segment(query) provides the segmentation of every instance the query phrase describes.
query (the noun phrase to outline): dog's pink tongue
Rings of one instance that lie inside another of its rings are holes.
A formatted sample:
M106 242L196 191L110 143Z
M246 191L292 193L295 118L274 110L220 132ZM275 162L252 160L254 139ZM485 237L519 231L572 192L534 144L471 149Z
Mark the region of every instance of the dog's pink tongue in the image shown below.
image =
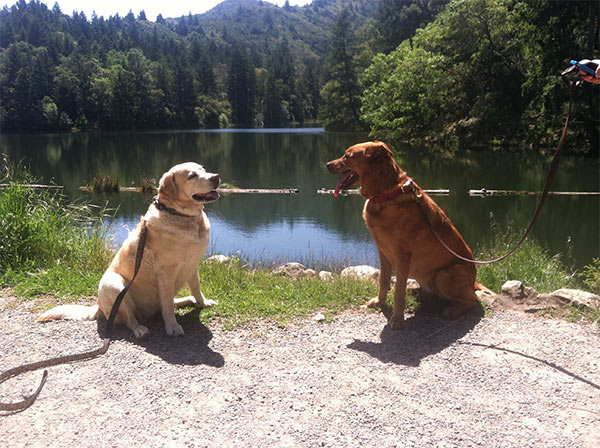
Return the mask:
M353 174L354 173L350 172L348 173L342 177L338 183L333 194L334 194L335 197L338 197L342 188L347 181Z
M341 188L342 185L346 177L344 176L338 183L333 193L336 198L339 197L340 192Z

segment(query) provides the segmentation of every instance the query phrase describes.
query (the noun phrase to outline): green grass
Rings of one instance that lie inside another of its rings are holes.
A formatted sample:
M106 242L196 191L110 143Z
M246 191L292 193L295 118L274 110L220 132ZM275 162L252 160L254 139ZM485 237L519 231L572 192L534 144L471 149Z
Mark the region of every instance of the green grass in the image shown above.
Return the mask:
M600 258L594 258L591 264L584 267L583 271L578 275L579 280L583 283L587 290L595 294L600 295Z
M17 294L29 297L42 294L51 294L77 296L96 294L97 282L112 256L107 237L102 225L104 211L88 204L67 202L60 194L27 187L23 184L31 183L31 179L17 167L10 170L2 182L11 184L7 187L0 189L0 228L3 229L0 241L0 286L13 286Z
M370 282L353 279L337 279L330 282L324 282L317 278L302 278L295 280L273 274L266 268L254 269L244 265L239 259L234 258L230 263L201 263L200 268L200 282L205 297L219 301L219 306L203 310L200 314L202 320L207 321L217 319L222 322L226 328L232 328L257 319L267 319L275 322L279 325L285 325L293 319L305 317L319 309L327 318L345 309L361 305L367 297L376 295L376 285Z
M547 293L564 287L577 286L577 283L573 275L563 263L559 255L551 255L545 248L528 238L511 256L499 262L488 265L478 265L478 281L490 289L499 293L504 282L508 280L520 280L524 285L533 287L539 292ZM497 225L492 223L492 240L474 251L475 259L484 260L495 258L506 253L516 245L521 235L513 231L509 224L503 232Z

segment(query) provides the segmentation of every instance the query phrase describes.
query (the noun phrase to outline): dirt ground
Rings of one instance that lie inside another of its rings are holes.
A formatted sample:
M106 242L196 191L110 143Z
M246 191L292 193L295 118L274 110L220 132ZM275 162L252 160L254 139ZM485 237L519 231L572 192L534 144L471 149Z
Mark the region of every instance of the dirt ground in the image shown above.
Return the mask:
M447 322L427 313L408 317L404 330L388 330L384 314L358 309L346 311L327 324L305 319L283 329L265 322L234 331L223 331L217 324L201 325L195 311L178 318L187 333L181 338L166 337L160 321L150 323L152 334L147 340L137 341L122 327L106 355L94 359L50 368L48 381L36 402L28 410L0 415L0 439L5 447L368 447L537 447L576 448L600 446L600 334L596 327L545 318L514 311L496 311L489 317L473 312L446 329ZM52 356L81 351L99 346L105 322L56 321L44 324L33 322L36 316L23 305L11 306L11 297L0 298L0 370ZM24 374L0 385L0 401L17 401L37 388L42 372Z

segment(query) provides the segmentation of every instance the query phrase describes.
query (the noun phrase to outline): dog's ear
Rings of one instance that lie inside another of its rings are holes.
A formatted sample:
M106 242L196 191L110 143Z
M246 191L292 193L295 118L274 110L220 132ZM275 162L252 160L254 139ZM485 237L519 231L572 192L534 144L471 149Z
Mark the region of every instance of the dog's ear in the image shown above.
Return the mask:
M174 201L178 194L178 189L176 181L174 172L167 172L161 177L159 184L158 192L159 196L159 200L164 201Z
M365 149L365 156L372 160L384 156L392 156L391 150L389 148L385 143L379 141L375 141Z
M379 180L379 185L392 185L397 182L403 172L399 166L395 161L392 153L388 146L384 143L376 140L367 150L365 154L367 155L370 170L374 173L375 178ZM371 155L369 157L369 151Z

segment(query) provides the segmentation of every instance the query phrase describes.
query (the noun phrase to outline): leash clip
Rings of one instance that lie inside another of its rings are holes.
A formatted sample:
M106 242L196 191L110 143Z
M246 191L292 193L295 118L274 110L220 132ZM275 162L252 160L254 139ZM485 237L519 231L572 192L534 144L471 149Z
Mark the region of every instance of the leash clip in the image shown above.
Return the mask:
M422 190L419 188L414 188L412 191L413 197L415 200L415 202L419 203L423 195Z
M581 83L581 76L579 72L579 68L575 65L571 65L571 66L561 72L561 74L562 80L570 86L574 84L574 86L579 86ZM568 77L572 72L576 72L576 74L573 78L572 80Z

